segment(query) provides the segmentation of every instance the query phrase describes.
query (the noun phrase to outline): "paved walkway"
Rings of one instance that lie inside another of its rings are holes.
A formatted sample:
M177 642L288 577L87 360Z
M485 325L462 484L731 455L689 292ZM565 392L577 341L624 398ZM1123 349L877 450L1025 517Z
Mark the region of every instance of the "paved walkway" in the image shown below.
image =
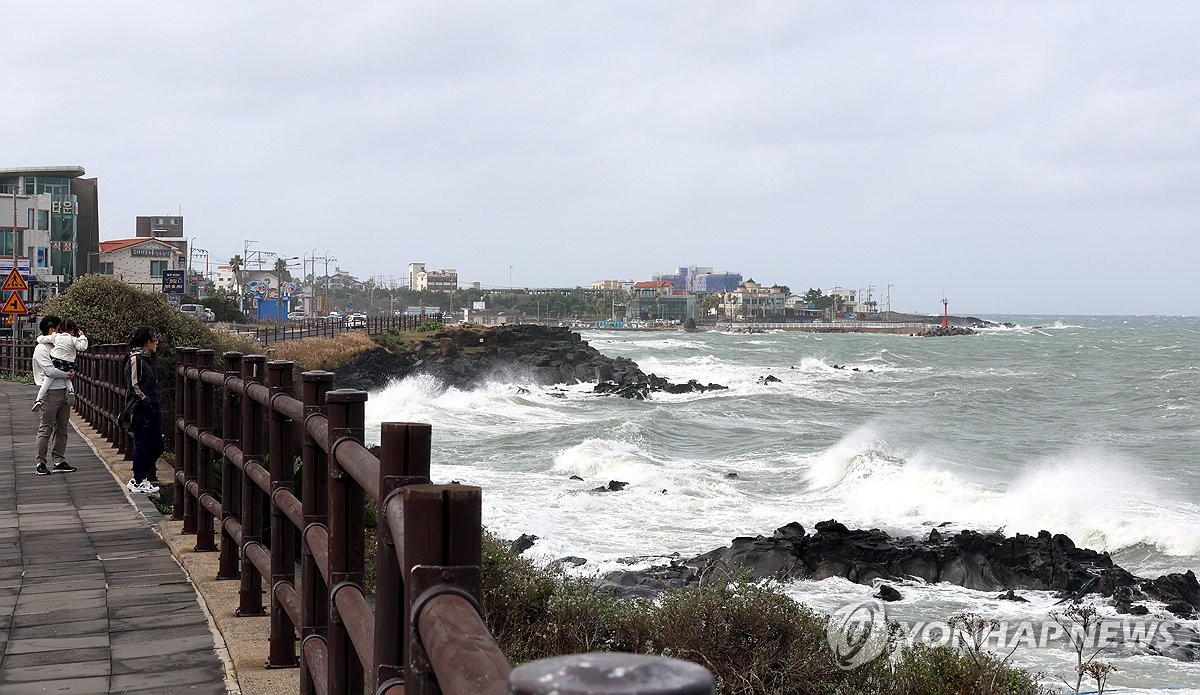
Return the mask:
M0 381L0 695L39 693L103 694L112 693L226 693L224 666L216 654L208 619L189 580L151 524L157 514L142 495L134 506L117 480L75 431L71 431L65 456L79 471L37 477L34 472L36 417L30 410L36 390L31 386Z

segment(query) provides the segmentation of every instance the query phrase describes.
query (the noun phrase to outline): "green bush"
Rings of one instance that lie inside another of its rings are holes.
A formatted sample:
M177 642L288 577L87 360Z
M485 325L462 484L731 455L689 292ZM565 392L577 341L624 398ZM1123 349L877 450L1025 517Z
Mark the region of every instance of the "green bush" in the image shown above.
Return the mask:
M228 350L260 352L261 348L233 335L210 330L204 324L169 305L163 295L142 291L111 276L94 274L82 276L72 283L68 290L45 304L44 313L74 320L84 331L92 346L116 343L125 344L139 326L153 326L159 333L158 358L159 383L163 394L163 412L169 416L174 407L174 369L176 365L175 347L192 347L216 350L218 354Z
M417 326L416 330L420 332L430 332L439 330L445 327L443 323L436 321L425 321Z

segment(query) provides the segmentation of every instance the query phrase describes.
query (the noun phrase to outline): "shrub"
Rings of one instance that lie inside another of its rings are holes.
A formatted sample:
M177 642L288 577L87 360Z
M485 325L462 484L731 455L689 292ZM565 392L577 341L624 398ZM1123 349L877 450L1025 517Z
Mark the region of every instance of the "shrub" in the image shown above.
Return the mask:
M196 319L184 314L168 304L163 295L142 291L111 276L94 274L83 276L73 282L67 291L47 302L44 313L72 319L85 331L91 345L119 343L124 345L139 326L153 326L159 333L158 359L159 381L163 396L163 412L169 414L174 409L174 369L176 365L175 347L194 347L222 351L235 350L253 354L263 352L260 347L241 338L227 333L212 331Z
M436 321L425 321L417 326L416 330L420 332L430 332L439 330L445 327L443 323Z

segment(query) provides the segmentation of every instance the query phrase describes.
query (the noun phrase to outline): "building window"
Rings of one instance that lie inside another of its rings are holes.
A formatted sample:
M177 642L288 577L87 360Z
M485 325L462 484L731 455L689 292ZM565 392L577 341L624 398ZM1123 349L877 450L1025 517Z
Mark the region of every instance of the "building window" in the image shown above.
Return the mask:
M113 275L113 262L100 262L100 266L99 273L107 275Z
M171 218L170 220L170 224L172 225L176 225L179 223L178 222L177 218Z
M154 261L150 261L150 277L161 278L164 271L168 269L168 265L169 261L163 260L158 260Z
M156 224L159 225L165 224L163 218L157 218L156 220Z

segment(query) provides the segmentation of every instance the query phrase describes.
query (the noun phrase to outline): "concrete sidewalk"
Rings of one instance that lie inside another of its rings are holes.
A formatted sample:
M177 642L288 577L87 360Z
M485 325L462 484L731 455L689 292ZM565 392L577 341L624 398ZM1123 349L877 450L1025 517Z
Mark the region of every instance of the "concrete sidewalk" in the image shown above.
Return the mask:
M0 381L0 452L0 507L0 695L23 695L27 693L186 693L209 694L227 693L225 664L215 650L217 642L192 584L153 527L158 514L142 495L132 504L122 485L75 430L70 433L65 457L79 471L41 476L34 475L37 417L30 410L36 391L33 386Z

